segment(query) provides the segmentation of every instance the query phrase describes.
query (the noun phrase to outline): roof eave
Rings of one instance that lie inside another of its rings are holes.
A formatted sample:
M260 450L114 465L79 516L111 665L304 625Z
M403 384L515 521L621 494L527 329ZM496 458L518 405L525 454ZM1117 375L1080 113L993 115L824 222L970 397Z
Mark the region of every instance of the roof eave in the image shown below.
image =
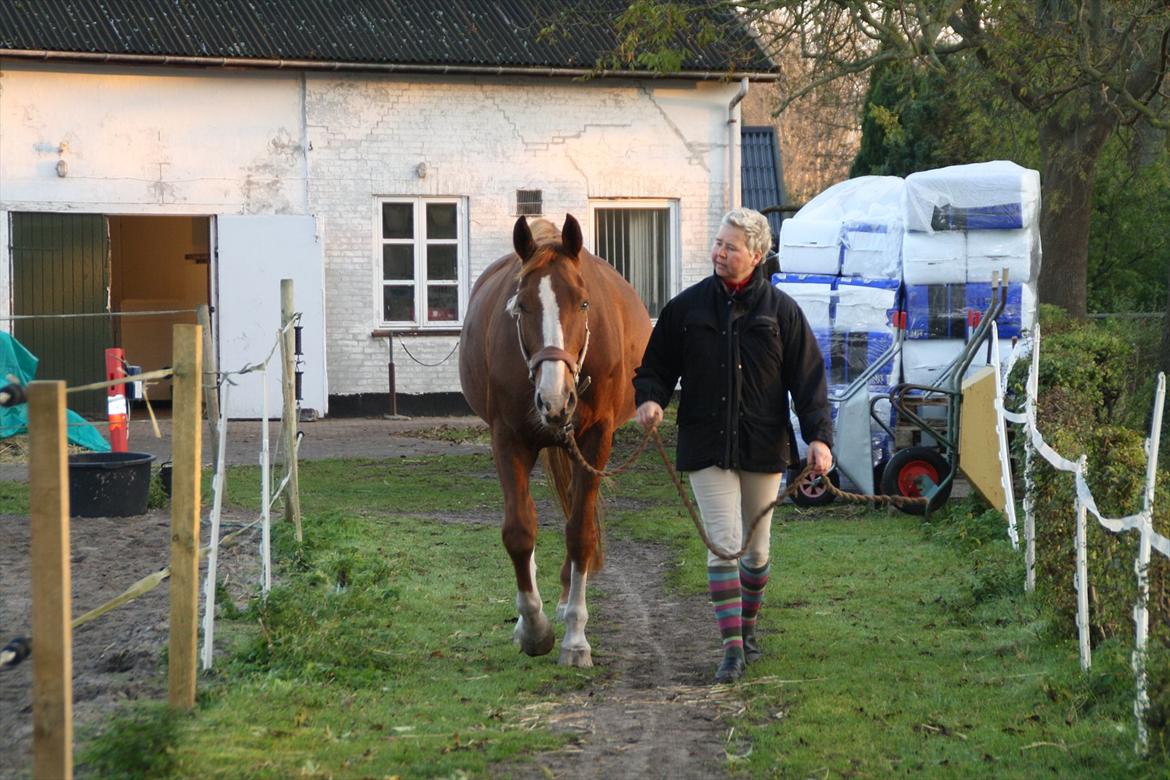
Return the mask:
M0 48L0 58L7 58L53 62L71 62L93 64L147 65L179 67L281 69L290 70L419 74L498 76L538 76L568 78L592 78L715 80L743 79L761 82L778 80L780 74L767 72L720 71L684 71L664 72L535 66L490 66L405 63L376 63L314 60L212 57L12 49Z

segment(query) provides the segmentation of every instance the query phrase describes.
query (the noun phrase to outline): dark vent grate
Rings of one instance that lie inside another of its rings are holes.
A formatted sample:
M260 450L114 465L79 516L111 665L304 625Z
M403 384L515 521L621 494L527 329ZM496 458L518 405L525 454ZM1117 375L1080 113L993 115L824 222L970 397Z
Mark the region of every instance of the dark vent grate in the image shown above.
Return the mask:
M542 190L516 190L516 212L517 216L538 216L543 214Z

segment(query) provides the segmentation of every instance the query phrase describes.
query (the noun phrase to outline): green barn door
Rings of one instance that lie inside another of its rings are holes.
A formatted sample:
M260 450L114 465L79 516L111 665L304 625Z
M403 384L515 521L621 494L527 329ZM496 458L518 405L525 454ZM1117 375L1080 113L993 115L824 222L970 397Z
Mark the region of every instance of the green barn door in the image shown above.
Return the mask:
M109 286L109 243L107 220L101 215L38 213L12 213L11 238L13 273L13 311L14 315L108 314ZM110 317L38 317L15 320L14 335L40 360L35 378L64 380L72 386L105 380L105 349L113 345ZM106 414L105 389L68 395L68 407L87 417L104 418Z

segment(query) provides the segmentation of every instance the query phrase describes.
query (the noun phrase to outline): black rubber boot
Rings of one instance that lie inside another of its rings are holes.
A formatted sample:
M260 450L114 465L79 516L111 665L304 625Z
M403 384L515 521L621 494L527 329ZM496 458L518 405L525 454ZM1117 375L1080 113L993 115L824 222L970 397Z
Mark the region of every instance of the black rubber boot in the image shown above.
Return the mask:
M762 655L755 632L755 625L744 626L742 630L742 637L743 641L745 662L749 664L759 659Z
M725 655L715 674L715 683L731 683L741 678L745 671L745 661L743 652L738 649L729 649L725 651Z

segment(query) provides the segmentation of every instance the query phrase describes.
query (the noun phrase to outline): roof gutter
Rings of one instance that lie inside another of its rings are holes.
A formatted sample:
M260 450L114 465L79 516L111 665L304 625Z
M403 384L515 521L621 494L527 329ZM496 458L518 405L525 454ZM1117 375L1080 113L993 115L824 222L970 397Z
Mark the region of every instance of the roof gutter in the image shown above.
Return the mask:
M676 71L667 73L627 70L599 70L584 68L418 64L410 63L380 63L287 59L240 58L54 51L0 48L0 57L49 62L80 62L98 64L147 65L182 67L238 68L321 71L488 76L538 76L572 78L606 78L717 80L725 81L738 76L745 80L764 82L778 80L780 74L767 72L735 73L724 71Z

